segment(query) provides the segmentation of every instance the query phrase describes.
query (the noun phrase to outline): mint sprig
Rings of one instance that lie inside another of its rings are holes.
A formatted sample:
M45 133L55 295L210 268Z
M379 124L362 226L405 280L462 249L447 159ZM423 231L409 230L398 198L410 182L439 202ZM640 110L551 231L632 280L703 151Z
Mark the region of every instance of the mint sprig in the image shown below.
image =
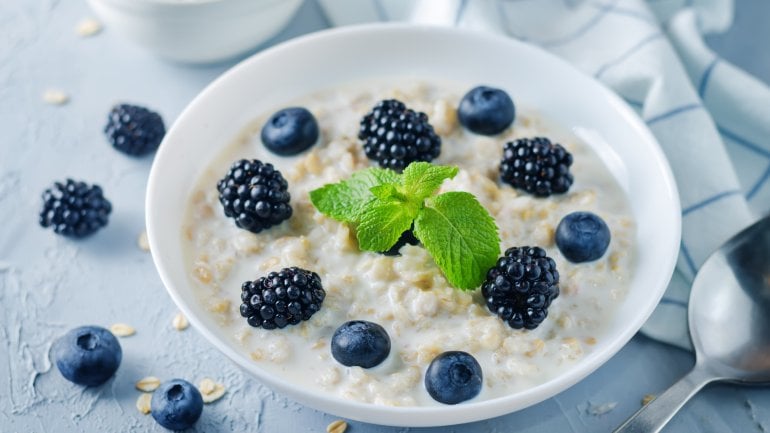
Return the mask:
M369 200L373 197L370 191L373 187L385 184L399 182L399 175L391 170L379 168L370 168L354 173L349 180L334 184L328 184L319 189L314 190L310 192L311 203L323 213L339 221L353 223L357 222Z
M450 282L458 288L475 288L482 282L488 270L495 265L500 251L497 227L494 221L487 211L472 194L465 192L449 192L430 198L415 220L415 235L423 244L439 267L447 276L452 275Z
M457 167L432 165L426 162L416 162L409 165L400 175L390 170L378 168L369 168L355 173L348 179L338 183L326 185L310 192L311 201L319 211L339 221L355 226L359 246L362 250L379 252L386 251L395 245L402 233L414 225L414 234L420 240L451 284L459 289L470 290L479 286L485 277L487 270L495 264L500 252L500 240L494 219L472 194L465 192L451 192L435 195L443 182L454 177L458 171Z

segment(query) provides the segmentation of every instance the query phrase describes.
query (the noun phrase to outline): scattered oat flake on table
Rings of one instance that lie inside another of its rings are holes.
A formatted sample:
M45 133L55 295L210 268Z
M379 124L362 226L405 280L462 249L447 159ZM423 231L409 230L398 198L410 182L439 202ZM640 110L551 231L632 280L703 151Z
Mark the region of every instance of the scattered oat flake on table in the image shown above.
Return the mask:
M136 403L136 407L141 413L146 415L151 412L151 404L152 394L148 393L142 393L137 399Z
M203 378L199 383L198 390L203 394L209 394L213 392L216 386L216 382L209 378Z
M344 433L348 427L347 423L343 420L336 420L334 421L328 425L326 429L327 433Z
M150 248L148 240L146 231L144 231L138 236L137 243L137 244L141 250L148 252L150 251Z
M596 416L600 416L610 412L617 406L618 402L610 402L602 404L596 405L589 402L586 411L589 415Z
M185 316L180 312L173 317L172 324L175 329L181 331L186 329L189 325L189 323Z
M115 336L122 337L126 337L134 335L136 331L133 327L123 323L117 323L110 326L110 330Z
M77 24L76 29L76 33L80 36L84 37L88 37L93 36L101 32L102 26L100 22L92 18L87 18L82 20Z
M657 397L653 394L647 394L642 398L641 403L644 407Z
M48 89L44 91L42 97L44 102L53 105L62 105L66 104L69 100L69 96L64 91L56 89Z
M158 377L151 376L143 378L136 382L135 387L139 390L145 392L151 392L158 388L161 383Z
M212 403L220 399L225 394L226 390L223 384L216 384L215 390L211 394L202 395L202 399L204 403L209 404L207 403Z
M214 382L213 379L205 378L200 381L198 388L201 393L202 398L204 403L211 403L219 399L224 395L226 390L223 384Z

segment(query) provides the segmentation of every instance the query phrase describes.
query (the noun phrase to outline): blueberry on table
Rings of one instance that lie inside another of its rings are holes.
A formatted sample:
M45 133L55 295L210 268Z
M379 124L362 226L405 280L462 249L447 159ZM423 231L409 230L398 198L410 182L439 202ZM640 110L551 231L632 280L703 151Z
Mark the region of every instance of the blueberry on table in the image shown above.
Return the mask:
M545 320L550 303L559 296L559 274L554 260L546 255L546 251L538 247L521 246L509 248L493 267L488 271L487 276L481 287L482 294L490 311L498 316L511 327L515 329L535 329Z
M461 100L457 111L459 120L462 125L474 133L485 135L496 135L503 131L513 123L515 116L515 106L509 95L504 90L485 86L478 86L469 91Z
M481 390L483 377L481 367L475 358L466 352L458 351L449 351L441 354L433 359L426 372L424 381L426 389L433 399L443 404L457 404L471 399L477 396Z
M288 189L288 184L282 174L269 163L264 163L256 159L250 160L241 159L233 163L227 173L217 184L219 199L226 217L233 218L238 227L257 233L276 225L291 217L292 211Z
M166 132L164 122L159 114L144 107L126 104L120 104L113 107L109 113L104 132L112 146L119 151L132 156L141 156L149 153L158 148Z
M384 328L378 324L361 320L346 322L337 329L333 335L331 342L331 351L333 356L337 361L346 366L359 366L365 368L370 368L378 365L386 359L389 354L391 347L390 339Z
M502 180L515 188L520 189L539 197L546 197L552 194L561 194L567 192L574 180L570 167L573 162L573 156L559 144L553 143L547 138L543 137L521 138L505 144L503 148L503 156L500 167L500 175Z
M56 182L42 194L43 206L39 213L39 224L45 228L52 227L55 233L69 237L82 238L92 234L107 225L109 215L112 209L111 203L104 197L101 187L97 185L90 185L84 182L67 179L64 183Z
M88 386L97 386L102 384L114 375L122 361L122 349L117 339L111 332L104 328L96 326L82 326L71 330L56 340L53 345L51 353L54 362L64 378L76 384Z
M441 148L441 138L436 134L425 113L415 111L406 107L404 103L394 99L379 101L361 120L358 137L363 143L363 148L367 157L376 162L383 168L388 168L400 172L411 163L417 161L429 162L439 156Z
M261 130L261 138L266 148L277 155L286 156L296 155L309 148L318 141L319 131L317 122L312 113L303 107L290 107L278 111L270 117Z
M603 256L609 245L611 238L610 230L604 220L595 214L581 211L568 214L561 220L556 229L555 240L557 246L566 259L574 263L588 262L596 260Z
M203 407L203 402L202 397L198 389L188 382L181 379L173 379L162 384L153 392L151 403L151 414L157 423L169 430L183 430L188 428L195 424L201 415Z

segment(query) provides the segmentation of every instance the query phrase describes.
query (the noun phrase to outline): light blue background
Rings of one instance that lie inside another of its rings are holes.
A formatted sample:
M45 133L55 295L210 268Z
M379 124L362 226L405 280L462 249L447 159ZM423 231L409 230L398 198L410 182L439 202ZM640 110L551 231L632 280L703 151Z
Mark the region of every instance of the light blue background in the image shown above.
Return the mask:
M194 431L321 432L337 417L312 410L277 395L240 372L192 329L180 333L170 326L176 309L164 290L149 256L135 245L143 229L144 191L151 158L133 159L113 151L100 133L108 110L116 102L134 102L158 110L169 124L203 87L235 62L212 66L183 66L160 61L123 40L109 29L92 38L78 38L73 29L82 18L92 15L83 1L3 0L0 6L0 260L0 432L149 432L165 431L133 407L138 394L132 384L141 377L184 378L197 383L202 377L212 377L228 386L224 399L207 406ZM467 425L432 429L398 429L351 422L350 433L397 432L607 432L639 408L643 395L659 393L687 371L694 362L690 354L638 336L605 366L571 389L529 409L503 417ZM137 335L121 340L125 359L115 378L102 387L87 390L68 383L50 366L47 355L52 339L72 327L91 323L105 326L123 321L137 328ZM107 229L79 243L58 237L36 225L39 195L53 180L73 177L102 184L115 209ZM770 428L770 391L717 385L702 391L671 423L665 432L763 432ZM738 1L735 26L728 34L708 37L709 43L725 57L770 83L770 50L758 41L770 41L770 2L759 0ZM266 46L328 25L314 0L308 0L292 23ZM70 103L60 107L46 105L40 98L46 88L60 88L72 96ZM614 409L603 415L592 414L592 407L616 402Z

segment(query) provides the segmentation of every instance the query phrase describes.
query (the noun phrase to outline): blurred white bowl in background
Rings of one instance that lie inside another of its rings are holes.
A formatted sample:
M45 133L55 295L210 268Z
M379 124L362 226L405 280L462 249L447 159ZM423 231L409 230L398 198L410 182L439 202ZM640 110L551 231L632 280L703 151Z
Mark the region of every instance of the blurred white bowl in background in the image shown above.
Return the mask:
M176 61L195 63L216 62L232 58L255 47L275 34L287 24L301 4L303 0L87 0L91 7L104 23L137 44L162 57Z

